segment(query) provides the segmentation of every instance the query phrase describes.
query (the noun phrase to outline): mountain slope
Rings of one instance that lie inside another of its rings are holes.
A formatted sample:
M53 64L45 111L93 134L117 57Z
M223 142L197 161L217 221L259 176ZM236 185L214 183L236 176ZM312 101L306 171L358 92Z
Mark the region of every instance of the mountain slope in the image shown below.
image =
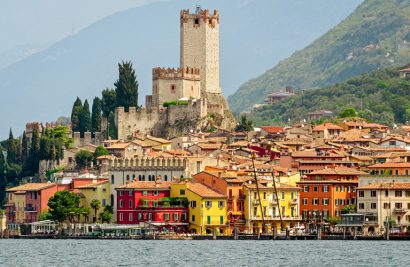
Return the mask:
M293 121L299 121L307 118L306 113L319 110L330 110L337 115L347 108L353 107L359 112L359 116L377 122L391 125L394 123L405 123L410 121L410 77L405 79L399 77L399 68L390 69L378 70L370 74L365 74L352 78L345 82L333 85L325 88L308 91L270 106L266 106L257 111L252 112L249 116L257 125L270 124L281 124L286 123L290 119Z
M262 75L242 85L235 94L229 97L228 101L232 110L238 112L251 108L253 104L262 103L266 94L272 91L278 91L285 86L292 86L298 89L309 89L322 87L345 80L355 75L371 72L376 69L406 64L410 59L410 49L402 48L398 49L397 45L405 46L404 41L410 42L410 0L367 0L358 7L356 11L336 27L302 50L297 52Z
M74 35L59 42L47 49L0 71L0 90L2 97L0 124L0 137L5 137L11 125L18 133L22 130L25 122L36 120L54 120L57 116L70 114L73 101L77 95L89 99L99 94L104 87L112 86L117 76L117 63L123 59L133 61L140 84L140 102L143 102L143 96L151 91L151 68L157 66L179 66L179 10L185 8L193 8L193 3L185 1L173 0L132 9L112 15L94 24ZM312 41L338 23L355 9L362 0L294 0L290 1L276 0L208 0L202 8L219 9L221 16L221 79L223 90L227 93L231 92L247 79L256 75Z

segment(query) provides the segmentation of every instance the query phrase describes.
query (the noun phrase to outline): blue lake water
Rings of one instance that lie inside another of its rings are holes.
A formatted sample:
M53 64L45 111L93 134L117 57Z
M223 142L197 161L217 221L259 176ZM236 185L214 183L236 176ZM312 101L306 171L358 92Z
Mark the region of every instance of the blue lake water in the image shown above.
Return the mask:
M0 266L7 266L408 266L410 262L410 242L406 241L254 241L176 241L142 240L12 240L0 239Z

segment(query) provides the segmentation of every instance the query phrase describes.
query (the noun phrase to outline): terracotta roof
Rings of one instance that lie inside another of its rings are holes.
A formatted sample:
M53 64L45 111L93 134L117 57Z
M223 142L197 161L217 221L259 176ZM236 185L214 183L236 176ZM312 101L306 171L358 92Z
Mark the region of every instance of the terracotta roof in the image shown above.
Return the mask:
M367 168L410 168L410 162L388 162L384 163L378 163L370 166Z
M106 181L102 181L94 183L92 183L84 185L77 186L75 189L93 189L97 188L97 186L107 183L109 183L109 182L107 179Z
M133 181L135 182L128 183L128 184L117 187L116 189L150 189L154 190L161 189L170 189L172 183L170 182L162 181L158 182L152 181Z
M327 168L320 170L311 172L311 173L307 175L367 175L367 173L358 170L353 168L341 167L338 167L334 168Z
M389 189L410 189L410 183L400 182L388 182L386 183L375 183L362 186L358 187L357 189L363 190L370 189L378 189L382 190Z
M284 131L286 127L284 126L261 126L260 128L265 131L271 134L284 133Z
M28 183L26 184L25 184L8 189L6 191L10 192L19 191L36 191L50 187L57 185L54 183Z
M117 158L115 156L111 155L103 155L96 158L99 159L112 159Z
M343 130L343 128L339 126L332 123L326 123L318 125L313 128L313 131L324 131L325 129L332 130Z
M299 157L308 158L308 157L313 158L334 157L340 158L344 158L346 156L334 153L329 153L327 154L323 152L320 156L316 151L317 150L305 150L303 151L296 151L292 152L292 157L295 158Z
M217 192L206 186L202 184L198 183L189 183L187 189L204 198L226 198L226 196Z
M278 183L277 185L276 183L276 188L279 189L297 190L300 190L300 188L296 186L294 186L287 184L282 183ZM258 185L259 189L266 190L275 190L275 188L272 184L272 186L266 186L260 183L258 183ZM254 183L251 184L247 183L243 185L246 186L244 187L251 189L256 189L256 184Z
M402 69L398 72L410 72L410 68L404 68L406 69Z
M114 149L124 149L130 145L132 143L116 143L106 148L107 150Z
M302 180L298 182L295 183L299 185L308 184L358 184L358 181L356 180L335 180L331 179L333 180Z

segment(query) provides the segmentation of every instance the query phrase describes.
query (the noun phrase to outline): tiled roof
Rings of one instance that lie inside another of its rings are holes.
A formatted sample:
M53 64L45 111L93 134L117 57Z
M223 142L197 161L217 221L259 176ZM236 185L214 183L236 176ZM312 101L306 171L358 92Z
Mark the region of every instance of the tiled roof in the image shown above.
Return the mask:
M378 163L370 166L367 168L410 168L410 162L388 162L384 163Z
M8 189L6 191L10 192L19 191L36 191L50 187L57 185L54 183L28 183L19 186Z
M378 189L382 190L387 189L410 189L410 183L398 182L388 182L386 183L375 183L362 186L358 187L357 189L363 190L370 189Z
M170 182L162 181L158 182L152 181L136 181L117 187L117 189L154 189L152 190L161 189L170 189L172 183Z
M260 128L265 131L271 134L283 133L286 127L282 126L261 126Z
M110 182L106 180L107 181L102 181L94 183L92 183L84 185L77 186L76 189L93 189L97 188L97 186Z
M217 192L206 186L202 184L198 183L189 183L188 186L188 190L189 190L200 196L204 198L226 198L226 196Z
M332 123L326 123L318 125L313 128L313 131L324 131L325 129L332 130L343 130L343 128L339 126Z
M116 143L106 148L107 150L114 149L124 149L130 145L132 143Z
M327 168L320 170L311 172L311 173L307 175L366 175L367 173L358 170L353 168L341 167L338 167L334 168Z

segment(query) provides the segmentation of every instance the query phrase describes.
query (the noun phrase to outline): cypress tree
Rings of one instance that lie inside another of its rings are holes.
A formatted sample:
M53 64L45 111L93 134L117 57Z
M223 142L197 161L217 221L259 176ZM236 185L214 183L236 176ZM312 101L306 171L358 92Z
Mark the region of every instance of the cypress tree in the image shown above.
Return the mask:
M96 97L95 97L93 101L92 109L91 122L91 129L92 133L99 132L101 131L101 102L100 98Z
M83 107L82 102L78 96L76 100L74 103L72 110L71 117L72 131L75 132L79 132L80 130L80 119L82 112Z
M28 142L27 138L26 133L24 130L22 138L21 151L21 161L24 165L25 160L27 159L28 153Z
M117 97L116 90L114 89L107 88L102 91L102 95L101 106L102 112L104 117L107 118L109 117L110 112L115 112L115 108L118 106L117 103Z
M37 123L34 127L32 135L31 145L29 153L28 163L27 170L32 174L34 174L38 172L40 156L40 135L38 125Z
M117 130L116 132L115 119L114 114L112 111L109 115L108 119L109 127L108 132L108 136L113 139L115 139L117 138L116 134Z
M91 129L91 117L90 110L88 102L88 100L85 100L82 110L80 118L80 132L82 137L84 136L84 132L90 131Z
M12 164L16 162L17 150L17 146L13 136L12 130L10 129L9 133L9 137L7 143L7 162L10 164Z
M129 110L129 107L138 107L138 81L136 80L136 76L131 61L125 62L124 61L120 64L118 64L119 72L119 78L114 84L116 88L117 106L123 106L126 112Z
M7 180L7 172L8 170L7 163L3 154L3 152L0 148L0 203L1 205L3 200L4 200L6 192L5 189L7 185L8 181Z

